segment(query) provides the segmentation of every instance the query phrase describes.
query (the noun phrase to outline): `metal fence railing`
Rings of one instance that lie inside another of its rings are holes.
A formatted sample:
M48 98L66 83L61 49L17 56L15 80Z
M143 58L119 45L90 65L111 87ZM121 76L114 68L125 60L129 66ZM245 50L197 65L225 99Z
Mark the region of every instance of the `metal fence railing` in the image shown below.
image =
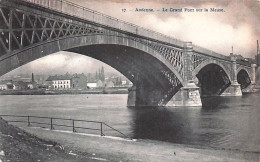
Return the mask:
M9 115L0 115L3 119L9 123L22 123L28 125L26 126L31 126L45 128L49 128L52 130L69 130L73 132L76 132L85 133L85 132L81 130L88 130L98 132L100 136L105 136L105 131L109 130L117 133L121 137L129 139L132 139L120 131L105 123L104 122L96 121L80 120L76 119L60 118L50 117L30 116ZM63 129L66 128L68 129Z

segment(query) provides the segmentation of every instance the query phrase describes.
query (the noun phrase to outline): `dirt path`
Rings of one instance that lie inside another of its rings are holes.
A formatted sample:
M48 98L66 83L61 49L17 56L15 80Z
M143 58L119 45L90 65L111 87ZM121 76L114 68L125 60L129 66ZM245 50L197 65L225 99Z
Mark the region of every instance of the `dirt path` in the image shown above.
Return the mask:
M33 128L25 127L24 129L29 132L41 138L56 141L61 144L66 148L72 149L73 152L87 152L91 154L92 158L101 159L104 161L142 161L153 162L192 161L218 161L236 162L243 161L252 161L259 162L259 153L255 153L245 152L234 150L226 150L204 149L198 149L170 143L148 140L140 140L134 141L108 137L101 137L97 135L87 135L61 131L54 131L46 130L38 128Z

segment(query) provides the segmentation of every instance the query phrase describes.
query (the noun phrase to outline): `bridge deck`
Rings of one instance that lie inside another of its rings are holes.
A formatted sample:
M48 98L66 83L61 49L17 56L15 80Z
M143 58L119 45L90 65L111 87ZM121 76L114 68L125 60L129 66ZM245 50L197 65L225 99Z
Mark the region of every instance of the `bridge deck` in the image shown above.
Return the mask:
M142 36L159 41L164 42L171 44L176 45L180 47L184 47L185 42L175 38L167 36L163 34L144 28L131 23L126 22L101 13L81 6L64 0L21 0L24 1L29 2L38 5L60 12L73 16L75 16L92 22L106 26L114 28ZM194 51L203 54L217 58L225 60L230 61L230 57L215 52L196 45L193 45Z

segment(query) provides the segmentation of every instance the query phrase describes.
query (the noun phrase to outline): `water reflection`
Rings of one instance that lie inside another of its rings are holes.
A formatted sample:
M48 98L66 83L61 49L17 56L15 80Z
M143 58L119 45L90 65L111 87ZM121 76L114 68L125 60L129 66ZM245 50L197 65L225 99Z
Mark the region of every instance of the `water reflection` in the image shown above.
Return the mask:
M198 137L194 135L194 131L197 127L197 121L196 116L200 113L199 109L192 110L174 109L161 107L155 108L148 108L144 109L144 108L141 109L137 107L135 108L131 108L131 111L133 119L132 126L133 134L134 138L139 138L159 140L172 142L177 143L187 143L187 139L191 140L196 141Z
M166 107L150 108L140 108L138 107L129 109L132 118L131 127L134 138L149 139L164 141L183 144L196 145L229 149L235 149L251 151L260 151L259 144L259 139L258 135L260 134L259 121L259 114L260 110L258 107L258 100L259 94L253 95L246 95L242 97L212 97L203 99L203 107L201 108Z

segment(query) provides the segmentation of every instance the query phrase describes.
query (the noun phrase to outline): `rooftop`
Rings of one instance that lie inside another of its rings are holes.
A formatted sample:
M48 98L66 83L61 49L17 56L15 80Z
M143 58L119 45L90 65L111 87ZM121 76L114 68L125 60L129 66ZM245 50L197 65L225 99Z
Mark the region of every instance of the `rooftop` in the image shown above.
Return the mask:
M46 81L60 80L71 80L72 78L72 76L66 75L57 75L53 76L49 76Z

